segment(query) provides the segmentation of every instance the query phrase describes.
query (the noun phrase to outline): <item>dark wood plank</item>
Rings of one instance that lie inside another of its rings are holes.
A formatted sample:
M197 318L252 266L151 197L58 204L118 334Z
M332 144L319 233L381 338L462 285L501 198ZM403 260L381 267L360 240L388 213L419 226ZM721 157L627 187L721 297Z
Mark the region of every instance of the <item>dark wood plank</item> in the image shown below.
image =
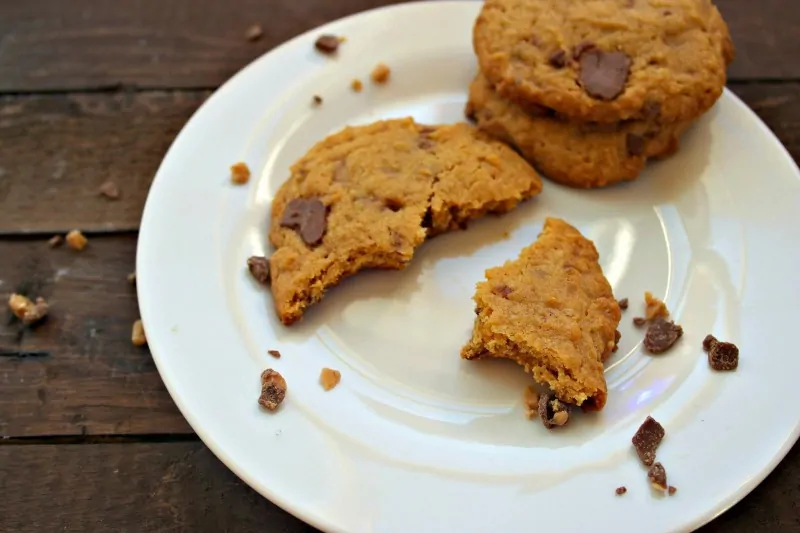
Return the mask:
M75 435L150 433L191 433L190 429L167 393L147 349L134 347L130 340L132 323L138 318L136 293L125 277L134 269L136 238L132 234L91 239L88 247L79 253L67 248L50 249L44 240L0 240L0 291L3 309L0 325L0 436ZM48 321L33 330L22 329L6 309L6 296L13 291L27 292L32 296L42 296L52 305Z
M129 230L137 228L149 185L168 146L188 118L207 96L206 92L145 92L140 93L18 96L0 98L0 183L0 234L45 233L79 228L90 231ZM756 110L787 147L796 159L800 161L800 83L774 83L770 84L730 84L734 91ZM107 179L115 180L123 190L120 201L111 202L97 195L97 187Z
M378 6L396 3L400 0L274 0L267 2L260 0L119 0L112 2L101 0L30 0L23 2L0 2L0 91L69 90L116 86L120 84L152 88L214 88L258 56L288 39L328 21ZM800 78L800 65L795 56L800 47L800 4L792 0L716 0L730 24L740 57L730 70L733 79ZM263 39L254 43L244 39L245 30L253 23L260 23L264 30Z
M309 533L316 531L280 509L253 491L231 473L200 443L178 443L174 444L129 444L34 446L0 446L0 492L0 531L24 533L64 531L209 532Z
M7 233L64 231L75 228L93 231L137 229L150 183L164 154L180 129L209 93L197 92L167 92L17 96L0 97L0 203L0 235ZM116 182L122 191L120 201L110 201L98 195L98 188L106 179Z
M120 84L152 88L214 88L262 53L303 32L329 21L372 8L399 2L399 0L231 0L224 2L212 0L81 0L31 0L24 2L0 2L0 91L67 90L115 86ZM265 32L258 42L249 42L245 37L246 29L257 22Z
M7 465L0 473L0 530L37 533L44 531L191 531L196 533L225 531L271 533L309 533L315 530L280 510L249 488L225 468L200 442L190 443L72 445L0 445L0 464ZM800 449L796 448L767 480L742 502L700 531L704 533L750 533L754 531L800 531L800 486ZM47 512L42 512L45 496Z

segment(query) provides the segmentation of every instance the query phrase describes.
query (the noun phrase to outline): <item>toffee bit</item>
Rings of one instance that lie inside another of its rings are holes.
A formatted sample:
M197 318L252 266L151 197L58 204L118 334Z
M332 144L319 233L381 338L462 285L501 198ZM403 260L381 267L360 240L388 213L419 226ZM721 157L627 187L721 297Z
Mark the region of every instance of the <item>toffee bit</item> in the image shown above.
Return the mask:
M391 71L389 67L382 63L378 63L371 73L371 78L374 83L379 84L383 84L387 82L390 76Z
M132 334L131 338L133 346L144 346L147 342L146 336L142 321L140 319L135 321L132 327Z
M49 307L46 301L42 297L37 298L35 302L31 300L27 297L19 294L12 294L9 299L8 306L13 314L26 325L30 326L44 319L48 313Z
M78 251L82 251L86 247L88 243L88 239L78 230L72 230L66 235L65 239L68 246L72 249Z
M275 370L269 368L261 373L261 393L258 401L259 405L271 411L275 410L284 400L287 390L287 385L285 379Z
M271 356L277 359L281 358L281 354L280 351L271 349L267 353Z
M321 372L319 380L321 385L325 391L329 391L336 387L339 383L341 379L341 373L337 370L332 369L328 368L323 368Z
M231 182L237 185L242 185L248 183L251 176L251 172L249 168L246 163L242 162L238 162L230 167L231 177Z

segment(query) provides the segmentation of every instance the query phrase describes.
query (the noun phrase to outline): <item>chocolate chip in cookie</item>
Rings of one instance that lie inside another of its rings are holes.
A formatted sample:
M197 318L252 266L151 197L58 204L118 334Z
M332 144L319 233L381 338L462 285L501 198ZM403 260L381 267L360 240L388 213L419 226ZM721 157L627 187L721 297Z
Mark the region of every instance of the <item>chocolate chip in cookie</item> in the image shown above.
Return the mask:
M640 135L632 133L628 133L626 137L626 146L628 154L632 156L640 156L644 154L646 145L644 137Z
M582 52L579 56L579 81L585 92L594 98L602 100L615 100L624 90L629 75L632 62L630 57L626 54L621 52L608 52L595 48Z
M324 234L327 227L327 210L324 204L317 198L297 198L292 200L287 204L280 222L281 226L293 229L297 231L305 243L311 246L318 245Z
M567 62L567 56L566 52L562 49L558 49L551 54L548 58L548 61L550 65L557 69L560 69L566 66Z

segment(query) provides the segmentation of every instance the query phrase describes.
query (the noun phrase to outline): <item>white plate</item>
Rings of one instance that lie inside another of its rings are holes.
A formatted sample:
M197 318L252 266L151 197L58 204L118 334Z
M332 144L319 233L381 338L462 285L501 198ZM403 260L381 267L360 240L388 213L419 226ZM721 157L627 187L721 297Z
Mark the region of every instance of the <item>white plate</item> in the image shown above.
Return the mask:
M653 165L633 184L596 191L570 190L547 182L541 196L506 216L480 220L467 231L445 235L423 246L407 271L363 273L334 290L298 324L288 329L277 322L270 297L246 273L245 258L267 252L266 227L271 198L287 175L288 166L316 141L348 124L409 115L427 123L461 121L466 88L476 68L469 40L478 2L441 2L401 5L349 17L292 40L245 68L207 101L179 135L158 172L144 212L137 265L139 300L152 352L168 390L196 432L221 460L257 491L307 522L325 530L358 532L527 531L642 531L677 531L699 526L736 502L765 477L797 439L800 408L795 396L800 359L794 351L800 264L800 184L797 167L767 128L730 92L685 136L684 147L674 158ZM547 215L563 216L595 241L616 295L630 297L633 306L623 317L621 348L608 367L609 403L601 414L578 416L568 427L552 432L524 418L521 399L528 377L512 362L462 362L458 351L469 335L473 317L472 292L484 269L514 257L535 239ZM630 319L639 313L644 290L663 296L686 335L668 355L645 356ZM654 497L629 442L632 434L649 413L661 422L669 434L657 452L678 492L674 497ZM709 331L740 346L742 358L736 373L715 373L709 370L700 342ZM258 409L259 374L266 366L278 369L288 379L289 394L279 413L269 414ZM314 53L313 40L324 32L348 37L336 59ZM256 171L250 186L230 186L228 166L242 159ZM372 67L383 60L393 68L390 84L377 88L367 81ZM325 394L317 382L321 367L340 369L341 386ZM355 76L366 81L360 95L348 88ZM309 105L315 93L326 99L319 109ZM280 349L281 360L270 359L266 349ZM614 496L620 484L629 488L625 497Z

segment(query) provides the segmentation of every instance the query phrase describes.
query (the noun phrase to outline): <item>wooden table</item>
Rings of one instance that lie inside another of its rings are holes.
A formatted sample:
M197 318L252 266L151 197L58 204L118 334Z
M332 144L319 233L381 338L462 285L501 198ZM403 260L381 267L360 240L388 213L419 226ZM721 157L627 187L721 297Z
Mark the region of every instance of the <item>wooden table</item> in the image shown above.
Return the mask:
M130 345L131 324L138 316L136 294L125 278L133 270L139 220L149 184L164 153L183 124L211 92L245 64L285 40L324 22L390 2L379 0L8 0L0 2L0 293L23 291L44 296L52 305L52 318L32 332L3 319L0 331L0 532L88 531L296 532L313 530L259 496L228 471L199 441L168 396L147 350ZM757 112L798 161L800 152L800 3L795 0L717 0L731 27L739 56L730 70L730 88ZM796 447L759 488L703 531L800 531L800 452ZM65 248L49 249L47 239L75 228L84 230L91 244L82 254ZM123 195L111 202L96 193L106 179L118 182ZM244 39L245 30L255 22L263 26L263 37L254 43ZM770 407L769 398L741 398L745 401L762 401Z

